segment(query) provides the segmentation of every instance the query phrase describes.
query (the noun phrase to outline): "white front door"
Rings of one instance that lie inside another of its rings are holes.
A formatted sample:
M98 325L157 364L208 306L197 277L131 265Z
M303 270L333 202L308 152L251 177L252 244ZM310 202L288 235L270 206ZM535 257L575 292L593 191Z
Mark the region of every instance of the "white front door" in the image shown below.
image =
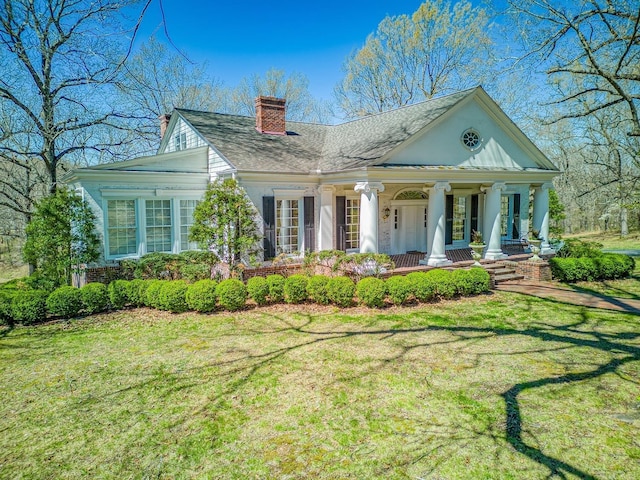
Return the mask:
M393 215L392 252L395 254L400 254L412 251L426 252L426 240L427 236L426 219L427 206L423 204L401 205L394 206Z

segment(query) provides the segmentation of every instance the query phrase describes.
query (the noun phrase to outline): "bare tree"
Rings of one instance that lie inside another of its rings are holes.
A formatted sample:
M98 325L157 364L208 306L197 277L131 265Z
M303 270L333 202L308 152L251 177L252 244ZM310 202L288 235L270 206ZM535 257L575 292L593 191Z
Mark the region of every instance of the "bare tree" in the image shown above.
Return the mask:
M13 119L15 130L1 132L6 138L0 145L0 152L5 158L41 162L45 167L49 192L55 192L60 167L63 163L105 148L104 136L96 134L100 130L111 129L111 141L121 142L128 138L123 120L127 115L117 109L111 101L114 91L113 86L119 75L128 45L127 35L121 29L123 7L135 4L135 0L2 0L0 12L0 99L3 113Z
M640 6L636 0L577 0L572 2L548 0L508 0L517 26L517 35L525 41L526 56L533 57L542 62L558 93L555 103L567 108L556 118L574 118L590 116L596 112L616 107L630 120L628 134L640 137L640 118L638 111L640 96Z
M287 74L286 72L278 69L272 68L265 73L264 77L257 74L241 79L237 87L228 92L226 112L250 116L255 116L255 98L261 95L272 96L287 99L286 115L288 120L326 123L332 116L331 106L315 99L309 91L309 80L305 75L298 73Z
M490 71L492 62L490 53L491 41L488 33L490 26L486 11L480 7L474 7L467 0L453 4L442 0L425 1L412 16L402 15L383 19L375 32L368 37L363 47L348 58L344 65L345 77L335 90L340 106L347 116L354 117L387 110L430 98L439 93L463 89L481 83L484 74Z

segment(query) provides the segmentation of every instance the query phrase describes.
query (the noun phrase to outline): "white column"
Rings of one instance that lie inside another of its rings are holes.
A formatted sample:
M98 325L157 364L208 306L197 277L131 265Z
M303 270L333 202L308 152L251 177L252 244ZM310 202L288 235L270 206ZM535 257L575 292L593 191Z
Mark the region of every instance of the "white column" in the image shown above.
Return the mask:
M483 234L487 242L487 250L484 258L493 260L505 257L501 249L501 193L506 187L505 182L497 182L488 187L481 187L485 194L484 217Z
M358 182L353 189L357 192L360 192L361 196L360 201L359 233L360 253L378 253L378 205L377 192L384 192L384 185L379 182Z
M333 204L333 196L335 191L335 187L328 185L322 185L318 187L320 195L320 212L319 225L318 246L318 250L332 250L333 248L334 227Z
M552 253L553 251L550 246L549 241L549 189L552 188L552 184L548 182L539 186L534 189L533 222L533 229L539 231L539 236L542 240L540 253L545 254Z
M435 182L434 186L422 188L429 194L427 221L427 253L425 259L419 263L437 267L453 263L447 259L445 251L446 211L445 193L451 190L450 184L445 181Z

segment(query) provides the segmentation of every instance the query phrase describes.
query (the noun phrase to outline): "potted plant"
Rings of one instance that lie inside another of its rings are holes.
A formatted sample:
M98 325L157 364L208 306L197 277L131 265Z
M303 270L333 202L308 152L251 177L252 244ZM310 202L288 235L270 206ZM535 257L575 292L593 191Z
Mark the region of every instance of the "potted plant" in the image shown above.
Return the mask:
M472 256L475 261L475 265L479 265L478 259L482 258L482 254L486 245L483 240L482 233L476 230L472 230L471 237L471 241L468 246L472 249Z

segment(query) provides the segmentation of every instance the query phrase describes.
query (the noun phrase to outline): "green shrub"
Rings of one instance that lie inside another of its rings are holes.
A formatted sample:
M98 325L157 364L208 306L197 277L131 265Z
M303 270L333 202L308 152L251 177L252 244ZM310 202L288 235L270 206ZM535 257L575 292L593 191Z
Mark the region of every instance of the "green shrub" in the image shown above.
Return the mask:
M448 270L438 269L434 269L427 272L426 273L430 281L434 283L436 287L436 294L440 297L446 299L453 298L457 292L456 286L451 275L452 272Z
M330 301L341 307L347 307L352 304L355 291L355 284L350 278L343 276L337 276L329 279L327 286L327 293Z
M216 293L219 299L220 305L224 308L230 311L235 311L244 308L247 298L247 288L242 281L235 279L226 279L219 283L216 289Z
M268 303L269 290L269 286L266 279L263 277L258 276L250 278L247 282L247 287L248 295L255 301L257 305L264 305Z
M406 275L412 284L412 290L416 299L421 302L427 302L431 301L436 297L437 291L437 286L433 278L429 276L426 272L413 272Z
M360 280L356 285L356 294L361 303L372 308L379 308L383 306L386 295L385 281L375 277L367 277Z
M145 301L145 306L153 308L159 308L159 294L164 282L163 280L148 280L146 284Z
M286 278L284 286L285 299L287 303L296 304L304 302L308 298L307 289L309 279L307 276L299 274L295 274Z
M413 292L412 281L405 276L394 276L387 279L385 283L387 292L392 303L396 305L405 304Z
M107 310L109 303L109 293L106 285L98 282L94 282L84 285L80 290L80 292L85 312L90 315Z
M117 310L123 308L127 304L128 298L127 294L129 287L129 281L123 280L115 280L110 283L108 287L109 297L110 304L112 308Z
M586 241L575 239L566 239L563 245L556 254L555 258L562 258L597 257L602 255L602 250L603 245L599 243Z
M139 306L148 306L147 295L147 288L156 280L141 280L138 287Z
M79 289L72 286L62 286L53 291L48 297L46 303L48 312L55 316L66 318L69 318L77 316L83 308L82 295Z
M186 301L189 308L198 312L207 313L214 311L217 303L216 287L218 285L216 281L209 279L202 279L188 286L186 293Z
M476 295L490 291L491 285L491 281L489 273L483 267L472 267L468 270L464 270L467 279L468 285L467 295Z
M283 276L278 274L274 274L266 277L266 280L269 287L269 295L271 302L278 303L282 302L284 299L284 288L285 280Z
M145 283L145 281L141 279L133 279L128 282L125 292L126 296L126 303L138 307L145 305L144 298L144 293L146 289L141 288Z
M165 281L158 292L158 305L161 310L165 310L174 313L179 313L187 311L188 307L186 299L186 294L188 286L184 280Z
M14 321L26 325L35 323L46 319L47 305L46 307L47 292L39 290L25 290L17 293L13 298L11 308Z
M581 257L577 258L569 257L553 257L549 261L553 277L562 282L571 283L580 281L603 280L622 278L630 275L635 267L635 260L627 255L606 253L593 257Z
M181 267L180 272L182 278L190 282L194 282L200 280L206 279L210 279L211 275L211 267L210 265L198 263L199 264L186 264Z
M13 297L18 293L14 290L8 291L4 290L0 290L0 325L2 324L10 326L13 326L14 320L13 316L12 307L11 308Z
M578 264L579 274L581 280L592 281L599 277L599 271L598 267L594 258L588 257L581 257L576 259Z
M309 297L315 302L319 304L328 304L330 301L328 295L327 287L329 280L329 278L323 275L313 275L309 280L307 287L307 293Z

